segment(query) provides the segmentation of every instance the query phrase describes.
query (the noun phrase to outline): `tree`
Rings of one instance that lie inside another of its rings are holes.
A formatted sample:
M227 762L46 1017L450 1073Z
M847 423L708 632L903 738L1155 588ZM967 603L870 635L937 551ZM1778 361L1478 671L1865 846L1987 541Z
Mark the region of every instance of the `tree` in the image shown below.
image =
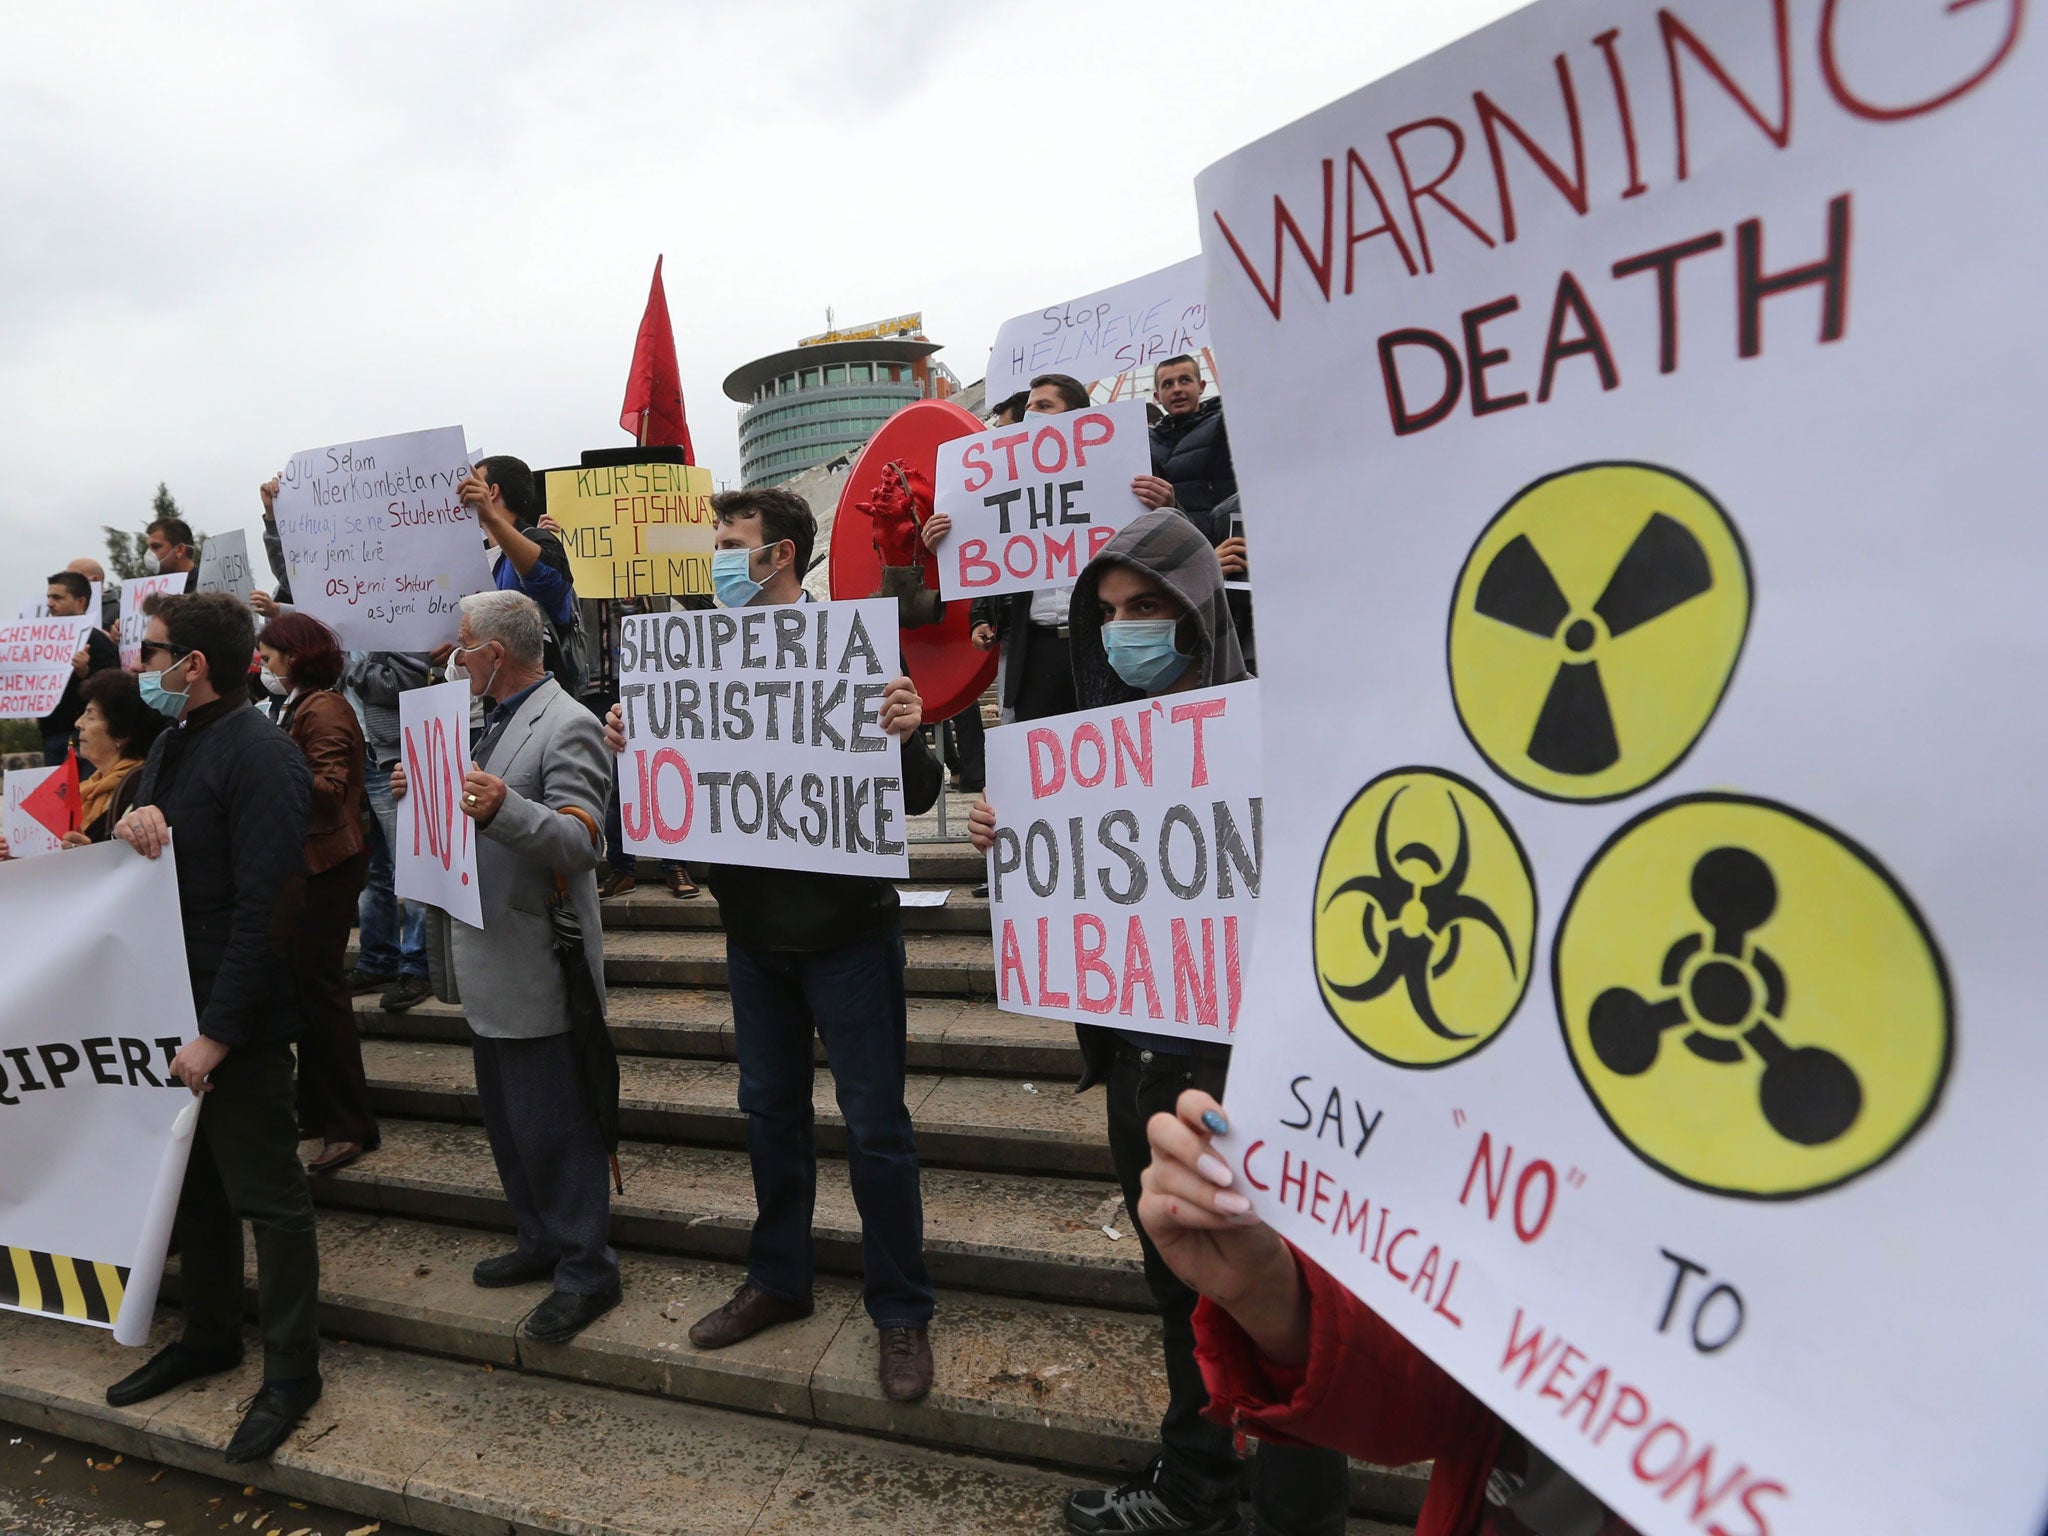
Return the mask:
M108 556L108 566L114 577L122 580L148 575L144 561L147 545L147 523L182 517L179 506L165 483L160 482L152 499L150 516L142 532L129 533L110 525L102 525ZM206 534L194 528L194 552L205 543Z

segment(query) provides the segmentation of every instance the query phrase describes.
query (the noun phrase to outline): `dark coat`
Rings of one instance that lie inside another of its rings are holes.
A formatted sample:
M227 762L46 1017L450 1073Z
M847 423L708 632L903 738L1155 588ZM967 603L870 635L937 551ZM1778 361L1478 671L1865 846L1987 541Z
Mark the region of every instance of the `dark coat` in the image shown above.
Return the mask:
M1237 487L1220 398L1213 397L1200 403L1194 411L1181 416L1166 415L1151 428L1150 439L1154 475L1174 485L1176 506L1208 531L1204 517L1221 501L1236 492ZM1218 536L1211 539L1212 544L1222 541Z
M710 865L706 879L719 904L721 923L730 939L748 950L816 952L840 948L873 935L895 919L900 906L894 882L882 878L736 865ZM919 815L936 804L943 776L920 731L899 744L906 814Z
M139 774L137 804L157 806L172 829L180 908L195 1010L201 1033L232 1047L286 1041L298 1035L302 1025L287 956L303 901L305 848L311 773L301 749L237 694L198 709L182 725L160 734Z
M75 673L70 678L56 708L36 723L41 736L71 735L85 707L82 691L84 678ZM119 652L114 642L101 630L90 630L87 637L88 667L86 676L121 665Z

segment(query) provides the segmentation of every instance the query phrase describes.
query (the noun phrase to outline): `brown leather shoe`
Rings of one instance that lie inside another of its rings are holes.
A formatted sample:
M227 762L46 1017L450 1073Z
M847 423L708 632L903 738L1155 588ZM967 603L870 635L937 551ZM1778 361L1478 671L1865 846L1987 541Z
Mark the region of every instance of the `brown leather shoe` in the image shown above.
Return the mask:
M797 1302L770 1295L748 1282L741 1285L727 1302L694 1323L689 1332L690 1341L697 1348L710 1350L724 1348L742 1341L769 1327L813 1315L814 1303L808 1296Z
M879 1380L885 1395L895 1402L916 1402L929 1393L933 1379L933 1360L927 1328L892 1327L879 1330Z

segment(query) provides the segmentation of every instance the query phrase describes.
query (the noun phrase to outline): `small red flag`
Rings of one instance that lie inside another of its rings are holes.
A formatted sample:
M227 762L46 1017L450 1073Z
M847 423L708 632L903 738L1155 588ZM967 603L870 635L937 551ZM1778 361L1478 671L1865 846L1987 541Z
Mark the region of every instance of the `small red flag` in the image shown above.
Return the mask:
M23 813L35 819L60 839L68 833L79 830L78 820L81 796L77 754L73 749L57 772L51 774L20 802Z
M658 256L648 300L637 336L620 423L642 445L680 445L686 465L695 462L686 420L672 328L661 276L662 259Z

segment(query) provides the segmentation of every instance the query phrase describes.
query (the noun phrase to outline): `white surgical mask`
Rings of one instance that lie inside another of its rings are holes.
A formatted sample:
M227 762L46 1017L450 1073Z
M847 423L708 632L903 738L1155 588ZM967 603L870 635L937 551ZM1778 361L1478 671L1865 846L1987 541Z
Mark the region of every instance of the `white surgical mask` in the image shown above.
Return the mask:
M152 577L161 574L161 563L158 556L154 550L146 550L143 556L142 563L146 574Z
M290 686L286 680L266 668L261 672L261 682L269 694L275 697L284 697L290 692Z

